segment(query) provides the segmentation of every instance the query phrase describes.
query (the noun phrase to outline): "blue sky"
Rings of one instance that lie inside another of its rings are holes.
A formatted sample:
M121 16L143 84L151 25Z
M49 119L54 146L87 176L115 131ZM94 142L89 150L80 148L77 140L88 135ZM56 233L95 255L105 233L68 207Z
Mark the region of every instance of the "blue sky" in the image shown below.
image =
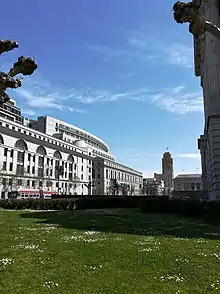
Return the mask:
M195 173L201 168L197 146L197 139L203 130L203 105L199 78L194 77L194 70L192 36L188 32L188 25L178 25L173 21L172 6L175 1L117 0L64 0L46 0L31 1L13 1L13 9L10 1L4 1L2 8L4 12L1 16L1 39L16 39L20 44L19 48L1 57L1 69L9 68L19 55L34 57L40 67L32 77L26 77L22 88L10 92L11 96L24 111L25 116L49 115L71 123L87 130L103 139L110 147L117 160L141 171L148 176L161 170L161 155L167 148L173 154L176 174L183 172Z

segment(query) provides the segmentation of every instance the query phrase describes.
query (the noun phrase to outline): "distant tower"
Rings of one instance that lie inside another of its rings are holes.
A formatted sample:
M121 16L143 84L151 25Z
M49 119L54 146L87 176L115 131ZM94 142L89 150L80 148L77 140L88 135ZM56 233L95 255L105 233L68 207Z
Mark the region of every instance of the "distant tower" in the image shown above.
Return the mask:
M162 171L163 175L164 183L165 188L172 189L173 187L173 160L171 154L172 153L166 152L163 154L162 163Z

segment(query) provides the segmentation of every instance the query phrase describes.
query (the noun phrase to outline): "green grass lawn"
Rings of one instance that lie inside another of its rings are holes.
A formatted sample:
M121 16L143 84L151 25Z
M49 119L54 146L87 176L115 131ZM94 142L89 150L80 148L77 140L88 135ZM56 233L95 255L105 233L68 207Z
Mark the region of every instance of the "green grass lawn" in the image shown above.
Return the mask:
M136 210L113 210L58 212L0 211L0 293L19 293L26 294L45 293L79 294L108 293L143 294L158 293L220 293L220 227L214 227L194 219L182 219L174 216L142 214Z

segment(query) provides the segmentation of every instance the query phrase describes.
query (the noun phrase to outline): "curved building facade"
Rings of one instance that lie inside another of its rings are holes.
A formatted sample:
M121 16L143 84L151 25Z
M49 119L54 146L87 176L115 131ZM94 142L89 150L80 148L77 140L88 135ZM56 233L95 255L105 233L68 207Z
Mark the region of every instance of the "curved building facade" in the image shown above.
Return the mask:
M106 194L109 188L110 180L117 178L120 182L135 186L135 190L139 195L142 182L142 173L116 162L114 156L110 153L108 145L100 139L92 134L81 129L51 117L45 116L39 117L35 120L22 117L22 119L13 119L13 113L5 113L3 108L0 112L0 196L6 198L14 191L19 191L26 198L28 193L37 194L41 191L45 193L73 194L84 195L92 193L88 186L91 180L94 193L101 195ZM103 162L102 171L100 174L100 162ZM97 159L99 163L97 166Z

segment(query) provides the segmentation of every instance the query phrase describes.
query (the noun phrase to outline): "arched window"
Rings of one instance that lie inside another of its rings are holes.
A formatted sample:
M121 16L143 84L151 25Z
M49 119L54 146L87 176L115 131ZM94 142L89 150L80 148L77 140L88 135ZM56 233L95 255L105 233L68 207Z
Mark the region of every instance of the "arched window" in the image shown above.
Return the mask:
M37 153L40 155L45 156L46 156L46 149L42 146L38 146L36 152Z
M44 175L44 158L45 160L44 156L46 156L46 149L42 146L38 146L36 152L38 155L39 153L38 162L38 177L41 177L41 179Z
M69 155L67 159L67 161L68 161L72 163L74 162L74 159L72 155Z
M55 151L54 154L54 158L58 159L62 159L62 156L60 152L59 151Z
M28 150L28 149L27 145L25 141L21 139L20 139L16 141L15 146L17 148L21 150Z
M1 134L0 135L0 144L4 144L4 140Z
M71 155L69 155L67 159L67 160L69 163L69 180L72 180L73 176L73 172L74 164L73 165L74 161L74 157Z

